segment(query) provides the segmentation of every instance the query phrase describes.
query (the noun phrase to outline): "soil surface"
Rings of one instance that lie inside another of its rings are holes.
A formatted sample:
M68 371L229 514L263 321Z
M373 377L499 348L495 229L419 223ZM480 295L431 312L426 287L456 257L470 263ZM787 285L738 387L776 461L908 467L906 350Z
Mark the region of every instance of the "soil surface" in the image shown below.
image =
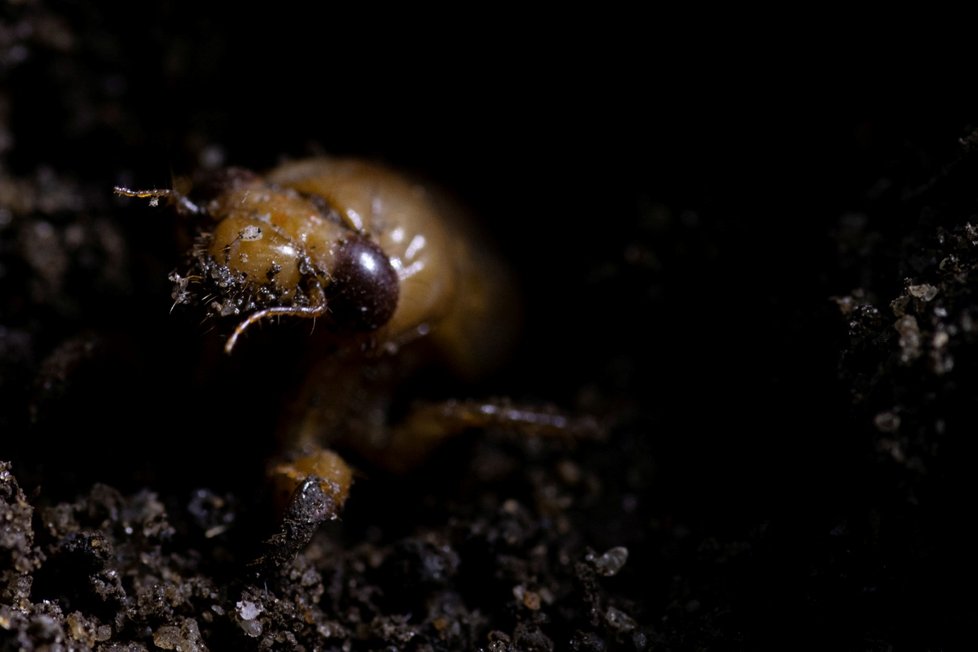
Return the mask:
M949 649L967 629L974 610L948 592L974 564L968 529L978 376L978 140L965 115L897 117L852 109L812 117L728 60L679 74L671 64L695 44L649 43L641 24L593 17L565 27L499 18L452 32L283 7L261 12L183 2L112 3L23 0L0 7L0 461L0 650L450 650ZM477 429L446 444L419 467L398 476L360 461L348 504L321 528L323 497L313 492L284 516L274 508L264 476L287 387L297 382L306 328L263 329L238 356L220 353L229 326L173 304L169 275L185 258L193 228L170 211L112 197L113 185L166 188L202 169L233 165L259 169L322 152L380 160L440 183L478 214L521 280L526 324L516 353L499 373L474 385L428 383L396 388L399 397L500 398L605 423L603 438L532 437L502 428Z

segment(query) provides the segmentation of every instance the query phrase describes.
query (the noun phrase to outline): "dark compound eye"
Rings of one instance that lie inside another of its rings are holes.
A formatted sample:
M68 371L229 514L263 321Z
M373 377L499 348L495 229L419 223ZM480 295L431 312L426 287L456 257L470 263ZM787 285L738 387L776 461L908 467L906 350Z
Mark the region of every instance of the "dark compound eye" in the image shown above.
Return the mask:
M327 305L334 321L339 327L359 331L372 331L388 323L396 308L399 292L399 282L398 277L388 258L378 245L365 238L356 237L345 241L339 245L330 282L326 290Z

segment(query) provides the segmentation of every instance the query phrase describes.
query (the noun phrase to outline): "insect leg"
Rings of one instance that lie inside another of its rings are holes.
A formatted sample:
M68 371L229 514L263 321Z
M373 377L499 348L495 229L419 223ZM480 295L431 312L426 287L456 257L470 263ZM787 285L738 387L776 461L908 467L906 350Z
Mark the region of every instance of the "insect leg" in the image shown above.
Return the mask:
M505 400L487 401L453 401L416 404L403 419L391 427L390 439L384 452L382 463L395 470L407 470L421 461L436 447L449 438L471 429L498 428L517 432L521 435L533 437L559 437L573 439L599 439L605 435L606 427L592 417L573 416L551 407L518 405Z

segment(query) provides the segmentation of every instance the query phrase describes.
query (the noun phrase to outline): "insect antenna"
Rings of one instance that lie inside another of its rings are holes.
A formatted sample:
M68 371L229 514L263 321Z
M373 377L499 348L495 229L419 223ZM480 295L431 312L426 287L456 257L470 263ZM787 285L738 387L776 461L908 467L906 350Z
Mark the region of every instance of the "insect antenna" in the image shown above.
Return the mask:
M310 318L314 320L327 313L327 303L322 289L317 285L312 292L313 305L305 306L276 306L256 311L239 323L225 344L225 351L229 356L233 351L239 337L254 324L272 317L293 317Z
M189 214L198 215L203 213L203 209L193 202L183 194L173 189L157 189L135 190L120 186L115 186L113 190L115 194L120 196L149 199L150 206L158 206L160 199L166 199L175 202L180 210Z

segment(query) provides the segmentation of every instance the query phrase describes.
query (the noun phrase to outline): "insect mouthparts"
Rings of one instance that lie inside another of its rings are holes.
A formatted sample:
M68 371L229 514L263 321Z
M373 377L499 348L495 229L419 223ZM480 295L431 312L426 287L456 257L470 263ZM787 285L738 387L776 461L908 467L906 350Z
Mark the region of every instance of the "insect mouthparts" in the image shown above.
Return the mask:
M227 340L224 349L226 354L231 355L239 338L248 328L261 321L274 317L289 317L316 318L324 316L327 312L327 303L320 287L313 294L313 299L317 301L314 305L306 306L277 306L263 309L249 315L246 319L239 323Z

